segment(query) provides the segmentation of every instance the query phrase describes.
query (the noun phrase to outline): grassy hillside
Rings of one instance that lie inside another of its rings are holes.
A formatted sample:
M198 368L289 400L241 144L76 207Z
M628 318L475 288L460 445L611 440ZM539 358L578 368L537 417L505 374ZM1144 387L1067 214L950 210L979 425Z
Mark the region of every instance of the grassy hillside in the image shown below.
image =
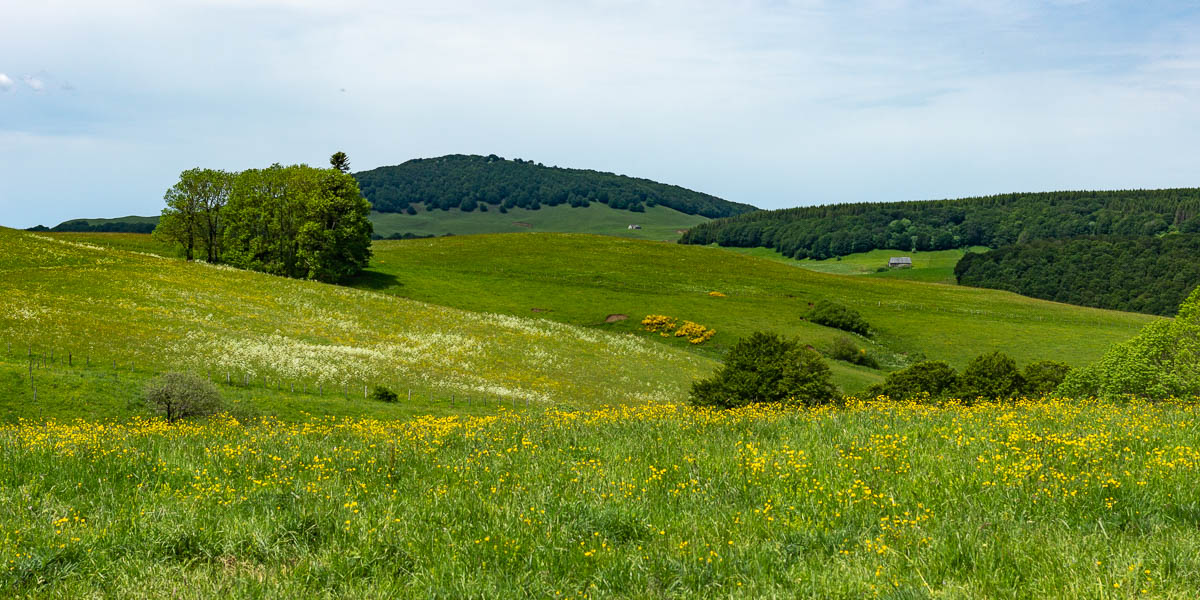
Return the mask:
M845 275L852 275L933 283L956 284L954 268L966 252L986 252L986 246L952 250L904 252L893 250L876 250L823 260L789 258L770 248L741 248L729 247L728 250L751 256L769 259L818 272ZM887 265L889 257L906 256L912 259L913 268L878 270Z
M677 240L683 230L708 220L704 217L686 214L663 206L648 207L641 213L612 209L602 204L593 204L587 207L545 206L537 210L514 208L503 214L496 210L465 212L457 209L425 211L420 209L416 214L372 212L371 218L376 235L386 238L394 234L435 235L440 236L448 233L456 235L521 232L562 232L591 233L656 240ZM627 229L630 224L642 225L640 230Z
M639 339L510 315L471 313L373 292L287 279L107 248L68 239L70 234L51 236L0 229L0 351L3 355L0 404L18 412L34 404L27 369L31 352L38 357L34 378L48 377L38 402L97 401L63 383L72 377L104 379L111 370L120 381L130 377L135 383L156 372L181 368L249 385L244 396L258 407L272 413L276 397L294 388L362 403L362 387L385 384L402 391L412 388L422 403L432 396L443 404L452 395L538 405L564 403L574 405L678 399L693 378L710 373L716 362ZM96 234L79 234L80 239L103 237ZM128 244L129 236L110 236L116 239ZM73 366L61 365L69 353Z
M311 419L301 423L88 423L0 426L0 546L0 587L6 597L57 598L836 598L1194 598L1200 586L1200 447L1196 447L1197 404L1180 402L1111 404L1059 400L936 408L894 404L808 411L759 409L716 413L661 406L583 412L396 421Z
M1151 317L1039 301L1004 292L881 278L824 274L714 248L569 234L523 234L376 242L371 270L356 285L414 299L471 310L537 317L609 331L635 333L714 358L738 338L760 328L798 336L819 348L843 333L802 320L811 303L823 297L857 308L879 333L873 342L858 340L894 363L921 357L946 360L960 368L976 354L999 349L1023 363L1052 357L1078 366L1098 358L1109 344L1132 337ZM663 314L713 327L718 333L711 341L699 347L641 332L639 321L648 314ZM879 373L839 365L839 384L852 391L879 377ZM606 316L624 314L630 318L606 324Z
M817 298L830 298L857 308L880 333L872 340L854 337L891 368L922 357L945 360L961 368L974 355L996 349L1012 354L1021 364L1049 357L1080 366L1098 358L1111 343L1128 339L1154 317L1073 306L1025 298L1012 293L865 276L844 276L812 272L773 260L735 254L727 249L666 244L599 236L559 234L460 236L433 239L375 242L372 268L353 284L359 288L468 310L537 318L612 332L631 334L715 360L738 338L760 328L797 336L821 349L843 332L803 321L802 316ZM648 314L665 314L716 328L718 335L700 347L678 338L663 338L640 330L639 321ZM834 362L835 380L844 391L857 392L882 378L883 372ZM64 239L131 248L142 242L145 251L155 251L151 237L90 234L56 234ZM939 252L928 255L930 270L950 259ZM607 316L624 314L629 318L606 324ZM725 293L725 297L709 296L710 290ZM925 258L914 254L919 266Z

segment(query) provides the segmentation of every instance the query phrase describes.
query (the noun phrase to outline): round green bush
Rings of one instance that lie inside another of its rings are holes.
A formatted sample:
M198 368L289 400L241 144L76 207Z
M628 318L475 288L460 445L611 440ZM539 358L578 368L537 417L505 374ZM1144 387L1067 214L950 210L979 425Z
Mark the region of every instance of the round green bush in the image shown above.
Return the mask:
M732 408L757 403L778 403L813 406L831 403L838 396L828 367L822 360L819 354L796 341L784 339L773 333L757 332L738 341L726 356L724 365L710 378L694 382L689 399L693 405L721 408Z

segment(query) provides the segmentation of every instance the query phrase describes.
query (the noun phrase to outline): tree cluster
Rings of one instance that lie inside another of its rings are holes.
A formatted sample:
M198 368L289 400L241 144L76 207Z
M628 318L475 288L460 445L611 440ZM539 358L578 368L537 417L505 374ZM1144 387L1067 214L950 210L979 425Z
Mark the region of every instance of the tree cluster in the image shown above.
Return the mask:
M972 286L1007 290L1028 296L1072 304L1169 316L1174 314L1178 306L1200 282L1200 234L1180 233L1156 237L1127 237L1093 236L1063 240L1045 240L964 255L954 270L959 284Z
M515 207L535 210L543 206L569 205L573 207L584 207L594 203L605 204L612 208L640 212L651 206L662 205L687 214L696 214L711 218L726 217L757 210L751 206L732 202L676 186L599 171L550 167L520 159L509 160L496 156L450 155L437 158L411 160L399 165L379 168L354 174L362 190L377 211L415 214L419 205L428 210L486 211L490 205L504 212Z
M330 170L301 165L289 166L274 165L265 169L253 169L235 173L206 169L193 169L182 173L179 181L165 194L167 204L154 234L180 244L188 261L199 256L212 263L225 263L237 267L291 277L334 282L361 271L369 262L372 227L369 220L370 206L360 193L355 179L343 171L349 163L339 163L335 154Z
M1025 396L1040 397L1051 394L1064 381L1071 369L1064 363L1053 361L1040 361L1029 364L1024 370L1019 370L1014 360L1001 352L992 352L974 358L960 374L944 361L923 361L887 375L884 382L869 387L866 392L867 397L886 396L894 400L958 398L969 401L977 398L992 399L1007 399Z
M1152 236L1171 231L1200 232L1200 189L1169 189L1095 192L1087 191L1014 194L952 200L843 204L752 212L697 225L682 236L680 243L742 247L770 247L789 257L823 259L877 249L893 249L901 252L950 249L973 246L999 247L1046 239L1059 239L1090 235Z

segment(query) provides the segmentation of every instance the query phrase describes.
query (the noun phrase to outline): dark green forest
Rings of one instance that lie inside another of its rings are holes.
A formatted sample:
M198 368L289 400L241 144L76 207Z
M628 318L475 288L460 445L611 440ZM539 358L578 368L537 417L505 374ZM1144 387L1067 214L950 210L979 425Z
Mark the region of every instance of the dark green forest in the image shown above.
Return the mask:
M1090 236L1065 240L1042 240L964 256L954 270L961 285L1007 290L1033 297L1078 305L1171 316L1200 280L1200 234L1182 233L1155 237L1130 237Z
M752 206L733 202L677 186L600 171L551 167L521 159L508 160L497 156L450 155L436 158L410 160L400 165L379 168L354 174L361 190L376 211L416 213L418 209L432 210L457 208L467 212L494 209L504 212L514 207L532 209L563 204L580 207L599 202L612 208L640 212L649 206L661 205L685 213L713 218L728 217L758 210Z
M1075 191L1001 195L950 200L844 204L753 212L697 225L682 236L680 243L742 247L770 247L789 257L822 259L877 249L892 249L904 251L939 250L981 245L995 248L1034 241L1094 235L1153 236L1173 231L1200 232L1200 188L1180 189L1108 191Z
M40 225L28 229L32 231L69 232L102 233L152 233L157 225L157 218L144 219L137 221L130 220L114 219L97 220L79 219L68 220L51 228Z

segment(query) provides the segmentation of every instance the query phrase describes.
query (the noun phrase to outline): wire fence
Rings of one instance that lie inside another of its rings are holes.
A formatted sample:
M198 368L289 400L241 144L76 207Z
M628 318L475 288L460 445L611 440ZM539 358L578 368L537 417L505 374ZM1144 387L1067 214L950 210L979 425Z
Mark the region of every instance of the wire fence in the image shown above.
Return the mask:
M362 400L370 400L377 388L384 388L395 393L397 401L413 405L414 401L423 406L444 404L452 408L527 408L531 405L529 398L464 392L460 390L448 391L409 386L402 383L357 381L334 384L266 375L253 375L244 371L208 368L203 373L193 373L217 385L239 389L259 389L272 392L342 399L349 401L357 400L360 390ZM5 341L5 356L8 362L24 363L24 374L35 403L39 399L39 387L44 398L46 385L51 379L50 373L78 375L82 379L140 382L163 373L160 369L140 368L131 362L127 363L112 357L93 357L89 351L82 352L28 343L16 345L11 341Z

